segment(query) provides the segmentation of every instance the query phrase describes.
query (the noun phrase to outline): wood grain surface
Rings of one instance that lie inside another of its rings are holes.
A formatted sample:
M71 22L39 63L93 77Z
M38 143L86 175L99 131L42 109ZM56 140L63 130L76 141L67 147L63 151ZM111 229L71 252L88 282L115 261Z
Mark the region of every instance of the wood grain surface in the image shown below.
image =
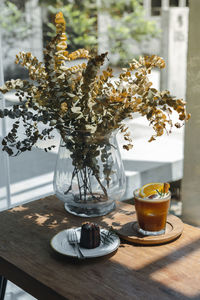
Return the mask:
M151 246L135 245L123 240L118 250L111 255L100 258L81 261L56 254L50 246L50 239L61 230L72 227L80 226L85 219L70 215L64 210L63 203L54 196L50 196L0 213L0 273L38 299L44 300L59 299L130 299L168 299L195 300L200 299L200 229L184 224L183 234L173 242L162 245ZM106 216L91 219L103 227L118 226L117 222L123 222L115 217L120 213L123 220L125 214L130 217L134 216L134 207L121 202L116 211Z

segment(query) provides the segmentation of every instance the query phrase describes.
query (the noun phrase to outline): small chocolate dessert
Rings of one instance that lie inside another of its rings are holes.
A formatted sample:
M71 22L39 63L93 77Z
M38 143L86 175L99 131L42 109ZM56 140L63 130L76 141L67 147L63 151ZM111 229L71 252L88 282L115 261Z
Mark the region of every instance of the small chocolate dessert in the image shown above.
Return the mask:
M91 249L98 247L100 244L100 227L97 225L93 223L84 223L81 228L81 235L80 242L80 246L84 248Z

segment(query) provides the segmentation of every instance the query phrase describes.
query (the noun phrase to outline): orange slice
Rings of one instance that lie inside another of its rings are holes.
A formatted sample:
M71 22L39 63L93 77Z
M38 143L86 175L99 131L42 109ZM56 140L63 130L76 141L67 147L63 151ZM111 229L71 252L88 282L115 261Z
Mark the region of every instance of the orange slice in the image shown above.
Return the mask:
M143 198L148 197L155 194L156 194L157 196L158 192L163 193L168 193L168 192L170 185L167 183L149 183L143 186L139 189L139 196Z

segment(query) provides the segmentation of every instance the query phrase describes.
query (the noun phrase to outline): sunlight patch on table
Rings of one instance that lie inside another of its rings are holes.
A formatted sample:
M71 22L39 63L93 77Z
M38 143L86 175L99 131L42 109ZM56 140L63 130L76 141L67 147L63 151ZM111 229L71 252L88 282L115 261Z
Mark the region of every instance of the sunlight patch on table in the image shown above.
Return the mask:
M168 289L178 292L178 293L183 295L192 299L193 298L193 296L196 300L200 294L200 286L196 284L196 282L197 278L196 278L194 283L193 276L192 278L191 274L196 277L199 277L199 282L200 280L200 274L194 273L192 268L195 266L190 267L190 262L192 258L192 256L196 255L196 264L199 265L199 271L200 269L200 263L199 259L200 255L200 249L197 249L196 251L186 257L187 256L184 256L171 264L167 265L162 268L159 269L150 275L150 278L154 281L158 282L164 286ZM185 271L185 267L187 264L187 272ZM195 298L196 295L197 298Z

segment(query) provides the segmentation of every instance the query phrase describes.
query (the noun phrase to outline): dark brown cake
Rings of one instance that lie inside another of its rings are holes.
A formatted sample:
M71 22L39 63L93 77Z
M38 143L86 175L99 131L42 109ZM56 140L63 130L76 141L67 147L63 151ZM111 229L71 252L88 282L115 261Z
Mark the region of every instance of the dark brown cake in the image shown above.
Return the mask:
M98 247L100 244L100 227L97 225L93 223L84 223L81 228L81 235L80 242L80 246L84 248L90 249Z

